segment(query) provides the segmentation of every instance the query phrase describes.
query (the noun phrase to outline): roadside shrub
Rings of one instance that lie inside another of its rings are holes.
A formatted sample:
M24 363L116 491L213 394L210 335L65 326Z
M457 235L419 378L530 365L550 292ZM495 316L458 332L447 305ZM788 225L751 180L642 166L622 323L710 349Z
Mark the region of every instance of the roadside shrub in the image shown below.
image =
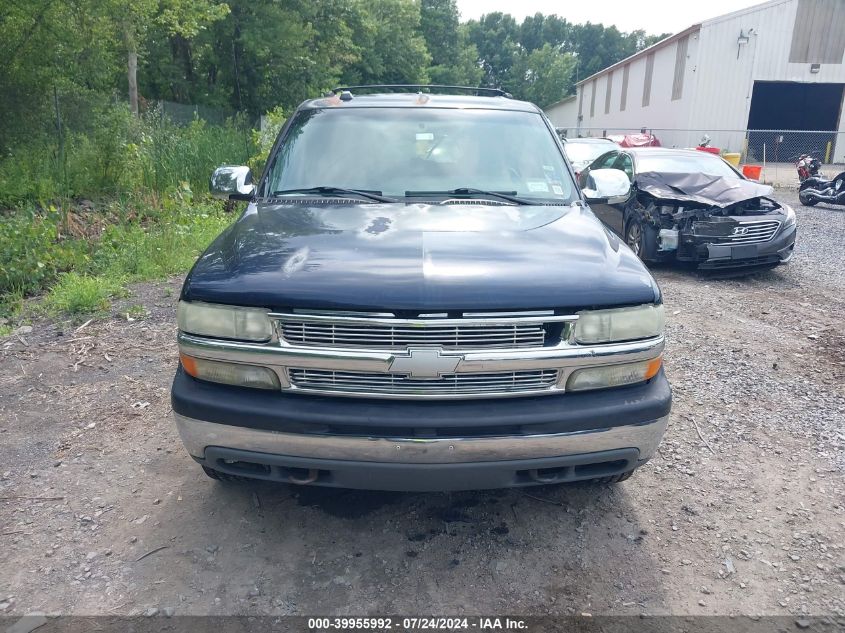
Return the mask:
M55 208L44 213L15 214L0 224L0 318L18 311L23 296L35 294L47 289L46 304L49 309L77 314L101 310L118 288L128 282L161 278L186 272L204 249L235 217L225 213L221 203L207 199L195 200L190 189L186 188L153 202L136 199L116 201L98 213L93 213L85 220L103 223L79 229L88 236L69 237L63 232L63 217Z
M45 300L46 307L52 312L61 312L73 315L93 313L106 310L109 306L109 299L124 293L121 280L105 276L90 276L73 272L62 275L58 282L51 290Z
M107 227L101 238L93 255L91 269L113 277L134 280L161 278L187 271L201 252L227 225L234 217L223 212L217 203L170 202L162 211L155 222L145 225L138 224L116 225Z
M89 259L89 245L82 240L64 239L60 237L61 215L54 206L42 214L30 209L18 210L15 214L1 218L0 224L0 295L14 293L29 294L52 282L61 273L77 267L84 267Z
M46 306L52 310L78 314L101 310L124 283L186 272L197 256L234 217L206 197L211 171L220 164L244 164L259 151L245 120L236 118L213 126L198 118L179 126L156 108L140 117L133 116L125 104L102 100L89 102L85 117L71 117L61 136L48 130L0 156L0 318L19 311L23 297L47 291ZM277 126L284 120L279 109Z

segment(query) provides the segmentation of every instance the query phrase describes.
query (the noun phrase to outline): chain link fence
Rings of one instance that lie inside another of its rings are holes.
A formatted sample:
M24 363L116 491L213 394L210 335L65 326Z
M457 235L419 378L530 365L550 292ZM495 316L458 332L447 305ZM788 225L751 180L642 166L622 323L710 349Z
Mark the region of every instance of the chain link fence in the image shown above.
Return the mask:
M845 169L845 132L832 131L780 130L730 130L643 128L638 129L622 128L581 128L577 130L569 130L570 136L593 137L608 137L644 133L654 135L662 147L679 148L696 148L705 138L709 138L709 147L719 149L720 155L732 162L736 162L740 168L746 165L760 166L760 181L778 186L797 186L798 178L795 164L801 154L811 154L820 160L827 175L832 176Z
M226 108L195 104L186 104L160 100L156 101L152 100L143 102L142 113L154 113L162 118L166 118L178 125L188 125L195 120L202 120L209 124L216 125L222 125L233 122L240 126L254 128L259 124L259 119L250 117L245 113Z

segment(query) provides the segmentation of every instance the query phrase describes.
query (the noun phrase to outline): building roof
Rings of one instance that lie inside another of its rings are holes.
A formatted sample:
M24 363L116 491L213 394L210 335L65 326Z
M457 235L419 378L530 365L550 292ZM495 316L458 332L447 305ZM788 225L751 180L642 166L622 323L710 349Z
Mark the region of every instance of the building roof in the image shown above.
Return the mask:
M729 13L714 17L693 25L654 44L637 52L630 56L577 82L576 86L583 85L616 68L627 64L634 60L649 54L672 43L685 36L700 30L702 26L709 26L724 20L789 2L793 0L768 0L768 1Z
M564 104L575 100L577 95L569 95L545 107L544 110L547 110L556 106Z
M691 26L680 32L663 39L656 43L612 65L577 82L576 86L583 85L604 74L618 67L624 66L634 60L647 55L656 50L664 47L691 33L699 31L701 27L701 23Z

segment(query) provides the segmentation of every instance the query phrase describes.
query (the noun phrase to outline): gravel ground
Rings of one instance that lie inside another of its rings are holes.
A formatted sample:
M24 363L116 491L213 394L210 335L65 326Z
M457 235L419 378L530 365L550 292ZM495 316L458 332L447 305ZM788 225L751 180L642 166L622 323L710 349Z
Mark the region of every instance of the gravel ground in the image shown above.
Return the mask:
M0 615L39 611L78 614L343 614L388 613L641 614L845 615L845 272L845 210L798 207L794 194L779 196L796 206L800 223L797 253L791 265L746 278L719 281L667 266L654 271L664 290L668 317L667 371L676 394L671 424L658 455L627 482L610 488L591 485L444 494L377 493L251 484L229 486L209 481L183 451L169 416L169 383L175 367L174 306L181 280L137 286L121 308L143 304L148 316L130 321L120 312L81 328L64 323L39 323L0 342Z

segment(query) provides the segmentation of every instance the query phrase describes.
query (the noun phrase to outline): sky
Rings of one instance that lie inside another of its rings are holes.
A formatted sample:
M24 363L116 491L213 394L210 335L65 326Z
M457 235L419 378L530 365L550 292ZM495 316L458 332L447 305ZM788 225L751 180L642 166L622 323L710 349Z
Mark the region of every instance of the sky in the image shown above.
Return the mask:
M476 19L484 14L498 11L511 14L519 23L524 17L537 13L556 14L573 23L589 22L616 26L619 30L625 32L643 28L648 34L674 33L703 20L762 3L763 0L708 0L704 2L695 0L481 0L456 0L463 20Z

